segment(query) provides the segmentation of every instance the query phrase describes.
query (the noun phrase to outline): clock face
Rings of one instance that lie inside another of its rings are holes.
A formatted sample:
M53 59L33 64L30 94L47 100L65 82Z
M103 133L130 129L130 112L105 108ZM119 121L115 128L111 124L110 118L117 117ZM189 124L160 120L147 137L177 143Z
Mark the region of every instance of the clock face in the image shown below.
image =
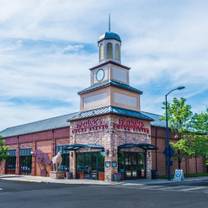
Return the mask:
M102 81L104 78L105 77L105 73L103 69L99 69L96 74L96 77L97 81Z

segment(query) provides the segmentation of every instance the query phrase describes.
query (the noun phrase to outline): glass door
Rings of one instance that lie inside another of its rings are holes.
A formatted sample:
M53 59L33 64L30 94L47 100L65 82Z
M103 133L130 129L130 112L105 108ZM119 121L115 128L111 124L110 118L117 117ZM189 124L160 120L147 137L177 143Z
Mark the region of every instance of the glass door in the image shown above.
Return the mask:
M65 153L61 155L62 157L62 162L60 168L61 171L69 171L69 153Z
M120 151L118 157L119 167L118 165L119 171L123 177L123 179L131 179L144 178L145 176L145 156L144 152L124 152Z
M32 170L32 156L21 156L20 159L20 174L25 175L30 175Z
M6 174L15 174L16 164L16 156L8 156L8 158L6 160Z
M84 152L80 153L77 153L77 160L76 164L77 174L77 178L84 179L99 179L99 175L102 173L104 173L104 156L100 153L102 152Z

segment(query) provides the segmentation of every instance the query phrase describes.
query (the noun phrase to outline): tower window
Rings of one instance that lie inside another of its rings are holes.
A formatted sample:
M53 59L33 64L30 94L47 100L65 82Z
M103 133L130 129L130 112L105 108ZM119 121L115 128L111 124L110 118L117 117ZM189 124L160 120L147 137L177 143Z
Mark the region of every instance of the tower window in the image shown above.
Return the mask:
M104 45L102 44L100 44L99 51L99 60L103 60L104 58Z
M113 57L113 50L112 43L107 43L107 59L112 59Z
M120 61L120 46L121 45L117 44L115 46L115 59L119 61Z

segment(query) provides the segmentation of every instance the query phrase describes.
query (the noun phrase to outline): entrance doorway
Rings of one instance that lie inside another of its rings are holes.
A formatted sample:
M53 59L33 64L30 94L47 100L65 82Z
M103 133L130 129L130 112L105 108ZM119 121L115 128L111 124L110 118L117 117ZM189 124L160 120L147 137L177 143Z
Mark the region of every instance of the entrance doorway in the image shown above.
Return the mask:
M33 150L29 148L27 149L20 149L20 174L25 175L30 175L32 171L32 156L31 151Z
M6 174L15 174L16 164L16 150L8 150L8 158L6 160L6 166L5 170Z
M69 171L69 153L65 153L61 155L62 157L62 162L60 168L61 171L65 171L65 172Z
M77 152L76 155L76 173L77 173L76 177L80 179L91 179L100 180L104 180L104 157L101 152Z
M146 157L144 152L131 152L119 151L118 156L118 169L119 173L121 173L123 179L132 179L145 178L146 176Z

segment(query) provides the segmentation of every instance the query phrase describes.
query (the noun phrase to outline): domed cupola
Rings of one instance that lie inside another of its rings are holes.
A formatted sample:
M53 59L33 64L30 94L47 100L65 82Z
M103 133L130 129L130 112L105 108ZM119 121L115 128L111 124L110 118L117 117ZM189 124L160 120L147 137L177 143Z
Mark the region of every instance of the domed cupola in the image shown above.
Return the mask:
M115 61L119 63L121 62L121 49L120 51L121 45L121 39L119 35L117 33L111 32L110 20L110 16L109 18L109 31L104 33L104 34L100 36L98 40L99 54L99 62L103 62L111 60Z
M117 33L111 32L105 32L104 34L99 37L98 43L103 40L105 39L106 40L116 40L120 42L121 42L121 38L120 37Z

